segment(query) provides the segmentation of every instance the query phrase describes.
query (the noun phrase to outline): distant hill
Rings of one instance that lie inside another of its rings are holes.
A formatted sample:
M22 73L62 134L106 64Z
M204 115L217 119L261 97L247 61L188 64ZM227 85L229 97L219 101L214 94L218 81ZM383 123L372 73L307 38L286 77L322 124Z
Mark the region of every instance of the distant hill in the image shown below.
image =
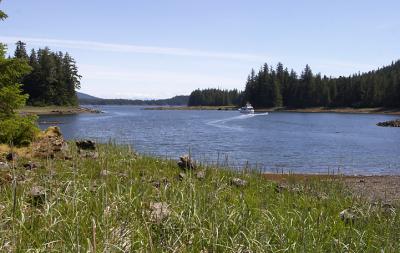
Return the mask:
M148 100L143 100L135 99L137 100L123 99L104 99L96 97L83 93L77 92L78 100L80 105L187 105L189 100L189 96L182 95L173 97L168 99Z
M79 92L77 92L77 94L78 100L82 100L80 99L87 100L93 99L95 100L102 99L94 96L92 96L90 95L85 93Z

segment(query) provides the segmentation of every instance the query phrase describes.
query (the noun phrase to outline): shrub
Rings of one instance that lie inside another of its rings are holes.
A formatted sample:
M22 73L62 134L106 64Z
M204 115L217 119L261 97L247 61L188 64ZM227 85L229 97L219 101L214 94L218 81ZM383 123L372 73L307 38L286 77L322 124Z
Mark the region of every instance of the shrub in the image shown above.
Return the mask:
M0 143L11 144L18 146L22 146L29 145L39 131L39 130L36 124L37 116L17 116L9 118L0 121Z

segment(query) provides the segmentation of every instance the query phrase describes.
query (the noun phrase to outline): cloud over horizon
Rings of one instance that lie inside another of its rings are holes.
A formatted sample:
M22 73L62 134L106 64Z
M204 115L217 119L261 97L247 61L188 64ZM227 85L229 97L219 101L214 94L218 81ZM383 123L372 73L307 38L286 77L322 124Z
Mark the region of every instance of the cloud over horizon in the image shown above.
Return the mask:
M178 56L211 58L250 61L261 61L266 60L267 56L258 55L242 53L222 52L215 52L184 48L164 47L144 46L129 44L123 44L107 43L95 41L71 40L66 40L43 38L37 38L13 36L0 36L0 41L4 42L8 44L12 44L20 40L28 44L39 46L52 46L66 48L84 49L89 50L114 52L135 53L145 54L168 55Z

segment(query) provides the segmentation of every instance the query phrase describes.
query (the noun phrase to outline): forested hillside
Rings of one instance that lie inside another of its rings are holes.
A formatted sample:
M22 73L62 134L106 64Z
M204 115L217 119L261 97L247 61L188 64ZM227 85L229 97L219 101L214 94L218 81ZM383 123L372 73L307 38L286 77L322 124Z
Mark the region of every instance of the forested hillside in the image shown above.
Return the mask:
M319 106L330 107L400 107L400 61L396 61L390 65L377 70L361 74L356 74L346 77L331 78L320 74L314 74L308 64L299 76L293 70L289 71L280 62L274 69L266 64L256 73L253 69L248 77L245 88L242 103L249 101L254 107L278 107L282 106L291 107L315 107Z
M25 44L19 40L16 44L16 49L14 55L15 58L27 61L33 70L31 72L22 78L23 90L29 97L27 104L40 106L51 105L69 106L70 105L78 105L76 90L80 88L80 79L81 77L78 73L78 69L73 58L67 53L57 52L53 52L48 48L40 49L36 52L33 48L31 51L29 56L26 51Z
M265 63L257 73L253 69L248 77L245 88L243 92L215 89L196 90L191 93L189 99L189 106L213 106L234 105L239 106L249 102L257 108L280 107L304 108L307 107L352 107L356 108L365 107L400 107L400 61L396 61L390 65L377 70L345 77L332 78L319 74L314 74L308 64L299 76L294 70L289 70L280 63L274 68Z

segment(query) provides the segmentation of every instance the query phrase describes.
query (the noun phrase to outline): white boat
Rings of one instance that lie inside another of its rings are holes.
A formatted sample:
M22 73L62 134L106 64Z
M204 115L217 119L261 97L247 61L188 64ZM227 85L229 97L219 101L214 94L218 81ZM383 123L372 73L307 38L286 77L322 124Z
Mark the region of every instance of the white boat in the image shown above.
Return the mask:
M254 109L250 103L246 103L246 106L242 107L239 109L240 113L249 114L254 114Z

